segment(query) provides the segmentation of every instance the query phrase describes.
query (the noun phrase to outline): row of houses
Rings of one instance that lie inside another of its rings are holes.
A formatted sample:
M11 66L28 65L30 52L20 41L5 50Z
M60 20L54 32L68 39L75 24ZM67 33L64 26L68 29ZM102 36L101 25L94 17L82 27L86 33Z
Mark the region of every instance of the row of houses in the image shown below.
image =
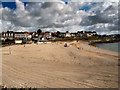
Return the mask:
M31 34L33 33L29 32L30 33L26 32L18 32L9 31L5 32L2 32L1 34L1 38L4 39L16 39L29 38L27 39L31 38L32 35Z
M1 36L1 40L5 39L3 40L8 39L34 39L38 40L39 39L40 40L44 38L49 39L53 38L54 37L62 38L69 37L91 37L95 35L96 35L98 34L94 31L79 31L75 33L71 33L67 31L65 32L58 32L60 31L54 32L43 32L39 34L35 32L20 32L6 31L8 32L3 32L0 34Z
M91 37L95 35L96 35L98 34L94 31L79 31L76 33L72 33L66 32L64 36L67 37Z

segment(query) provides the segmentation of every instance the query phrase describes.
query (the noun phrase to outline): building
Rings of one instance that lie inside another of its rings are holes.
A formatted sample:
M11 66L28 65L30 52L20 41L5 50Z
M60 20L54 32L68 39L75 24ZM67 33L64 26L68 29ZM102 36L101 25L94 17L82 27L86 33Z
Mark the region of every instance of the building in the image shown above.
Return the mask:
M6 32L2 32L2 38L7 39L23 39L23 38L27 39L31 39L32 38L32 34L34 33L30 32L29 33L27 32L18 32L8 31Z
M66 35L66 33L64 32L60 32L59 36L60 38L64 38Z
M44 38L48 40L52 39L53 38L62 38L69 37L67 38L74 37L72 38L77 37L91 37L96 35L98 34L94 31L79 31L76 33L70 33L69 31L63 32L56 32L58 33L54 32L47 32L49 31L45 32L41 32L38 36L38 33L34 32L18 32L9 31L5 32L2 32L1 35L1 40L12 39L16 39L14 40L18 39L27 40L39 41L43 40L41 39Z
M2 38L7 39L14 39L14 32L12 31L8 31L6 32L2 32Z
M48 32L48 31L44 33L44 35L47 39L51 39L52 38L51 33L52 32Z
M93 36L98 34L94 31L85 31L84 34L86 37L92 37Z
M71 37L77 37L77 33L70 33L71 35Z
M26 35L26 39L31 39L34 32L28 32L30 33L25 33Z
M65 37L71 37L71 36L70 32L66 31Z
M22 40L15 40L15 44L22 44Z
M84 36L84 32L82 31L78 31L77 33L77 37L83 37Z
M22 39L27 37L27 32L14 32L14 38L17 39Z
M52 38L51 33L52 32L42 32L42 34L41 32L39 36L38 34L38 42L45 41L46 41Z

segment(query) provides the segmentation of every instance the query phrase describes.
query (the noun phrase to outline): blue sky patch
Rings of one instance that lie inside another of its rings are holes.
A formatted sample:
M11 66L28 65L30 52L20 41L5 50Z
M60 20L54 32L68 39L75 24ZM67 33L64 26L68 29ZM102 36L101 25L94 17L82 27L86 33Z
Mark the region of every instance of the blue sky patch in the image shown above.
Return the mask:
M13 10L17 9L16 8L16 2L2 2L2 4L3 8L7 7ZM26 6L28 2L24 2L24 6Z
M81 9L78 10L83 10L87 11L93 7L91 6L85 6Z
M2 4L3 8L7 7L14 10L15 8L16 10L16 3L14 2L2 2Z

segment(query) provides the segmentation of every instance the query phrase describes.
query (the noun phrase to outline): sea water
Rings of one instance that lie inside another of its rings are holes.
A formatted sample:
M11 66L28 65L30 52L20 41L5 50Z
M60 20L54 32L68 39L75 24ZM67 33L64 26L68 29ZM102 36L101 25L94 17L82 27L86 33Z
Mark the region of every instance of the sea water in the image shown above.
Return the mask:
M95 46L99 47L100 48L109 50L117 52L120 52L120 46L119 48L120 42L116 42L118 43L108 43L96 44Z

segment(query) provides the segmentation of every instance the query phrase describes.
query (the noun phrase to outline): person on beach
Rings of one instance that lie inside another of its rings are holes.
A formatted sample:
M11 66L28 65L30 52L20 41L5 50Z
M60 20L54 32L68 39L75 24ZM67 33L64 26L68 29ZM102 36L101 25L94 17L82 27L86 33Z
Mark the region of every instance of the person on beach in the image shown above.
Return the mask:
M11 53L11 48L9 48L9 56Z
M64 47L67 47L67 43L65 43Z
M80 49L79 45L77 44L75 44L76 48L79 49Z

